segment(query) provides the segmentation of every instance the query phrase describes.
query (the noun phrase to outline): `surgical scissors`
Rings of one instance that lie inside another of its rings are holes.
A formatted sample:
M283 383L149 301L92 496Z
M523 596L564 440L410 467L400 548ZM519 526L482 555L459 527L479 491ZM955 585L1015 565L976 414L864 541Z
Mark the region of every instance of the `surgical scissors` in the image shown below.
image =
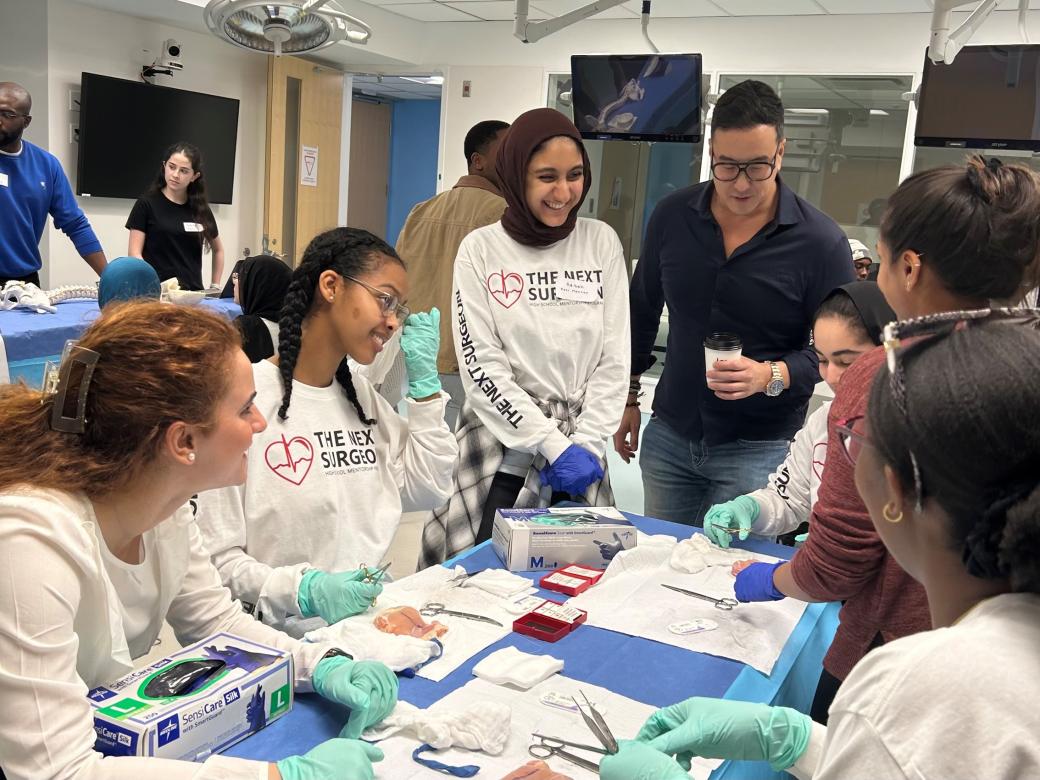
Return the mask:
M601 749L570 742L537 734L532 734L539 739L539 743L529 746L529 754L533 757L545 760L553 756L557 756L591 772L599 773L599 763L581 757L567 751L564 747L586 750L605 755L608 751Z
M730 611L740 603L736 599L724 598L718 599L674 586L662 583L662 587L693 597L713 603L716 609L726 611Z
M446 609L444 603L431 602L426 604L419 610L420 614L426 617L431 617L442 614L492 624L500 627L504 627L502 623L486 616Z

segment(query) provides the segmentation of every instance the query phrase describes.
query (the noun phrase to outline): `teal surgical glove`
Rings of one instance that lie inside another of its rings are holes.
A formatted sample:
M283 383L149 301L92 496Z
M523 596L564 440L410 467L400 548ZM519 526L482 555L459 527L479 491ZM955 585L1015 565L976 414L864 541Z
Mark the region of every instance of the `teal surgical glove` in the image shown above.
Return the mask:
M442 390L437 369L437 359L440 342L440 312L435 306L429 313L419 312L411 314L405 322L401 338L401 346L404 356L409 383L408 395L413 398L423 398L437 394Z
M691 756L737 760L767 760L775 771L784 771L794 764L807 748L810 739L812 722L809 717L790 708L709 698L695 697L657 711L646 722L638 734L637 739L664 753L675 755L681 765L688 768Z
M351 710L347 723L340 733L340 737L355 739L369 726L379 723L390 714L397 702L398 679L394 672L381 663L372 661L356 662L341 655L319 661L312 676L312 684L315 691L324 698L342 704Z
M653 748L643 742L626 740L619 740L619 753L604 756L601 760L599 773L602 780L689 780L689 774L672 757Z
M333 624L347 617L361 613L370 607L377 596L382 592L383 586L379 583L370 583L362 581L366 574L365 570L356 570L337 573L329 573L319 570L313 569L306 572L301 580L297 599L304 617L320 617L328 623Z
M739 528L739 539L743 541L747 539L753 524L760 514L760 506L756 500L747 495L742 495L730 501L712 506L705 515L703 525L705 535L712 541L721 547L729 548L732 534L718 527Z
M292 756L276 763L283 780L373 780L374 774L372 763L384 759L384 752L374 745L352 739L334 738L320 744L302 756Z

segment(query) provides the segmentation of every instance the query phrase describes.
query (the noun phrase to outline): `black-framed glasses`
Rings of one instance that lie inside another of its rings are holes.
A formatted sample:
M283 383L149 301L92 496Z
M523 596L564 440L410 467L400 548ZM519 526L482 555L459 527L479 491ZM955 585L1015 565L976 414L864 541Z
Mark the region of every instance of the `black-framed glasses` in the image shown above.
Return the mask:
M769 179L775 171L777 159L779 155L780 142L778 142L774 156L768 161L755 161L740 163L724 161L714 162L710 165L713 178L719 181L726 182L735 181L742 172L752 181L764 181Z
M847 419L836 425L835 431L843 447L843 451L849 463L854 466L864 445L871 443L866 431L866 421L864 415L858 415Z
M26 118L30 115L26 113L20 113L8 110L2 110L0 113L0 119L3 119L5 121L11 121L17 118Z
M351 276L341 275L345 278L365 288L375 297L380 301L380 306L384 316L394 315L398 322L402 324L406 321L411 312L409 308L401 303L396 295L388 293Z

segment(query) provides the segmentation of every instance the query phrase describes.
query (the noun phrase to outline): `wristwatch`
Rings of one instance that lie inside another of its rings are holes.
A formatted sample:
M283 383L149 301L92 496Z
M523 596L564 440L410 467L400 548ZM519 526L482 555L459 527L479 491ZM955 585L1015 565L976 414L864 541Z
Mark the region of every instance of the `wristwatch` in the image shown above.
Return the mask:
M785 388L782 374L777 362L768 362L771 370L771 378L767 383L765 389L765 395L769 397L775 397L780 395Z
M338 648L331 648L324 654L320 660L323 660L335 657L344 657L350 660L353 660L353 656Z

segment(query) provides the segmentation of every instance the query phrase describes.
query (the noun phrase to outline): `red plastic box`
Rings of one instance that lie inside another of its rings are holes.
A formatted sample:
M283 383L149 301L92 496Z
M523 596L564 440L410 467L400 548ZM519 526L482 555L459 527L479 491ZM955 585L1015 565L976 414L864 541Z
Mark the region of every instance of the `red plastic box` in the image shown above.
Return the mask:
M518 633L524 634L543 641L555 642L572 631L579 625L585 622L587 615L585 611L556 602L547 599L542 605L514 621L513 630Z
M576 564L569 564L557 569L542 577L539 584L541 588L563 593L570 596L574 596L579 594L596 584L606 571Z

